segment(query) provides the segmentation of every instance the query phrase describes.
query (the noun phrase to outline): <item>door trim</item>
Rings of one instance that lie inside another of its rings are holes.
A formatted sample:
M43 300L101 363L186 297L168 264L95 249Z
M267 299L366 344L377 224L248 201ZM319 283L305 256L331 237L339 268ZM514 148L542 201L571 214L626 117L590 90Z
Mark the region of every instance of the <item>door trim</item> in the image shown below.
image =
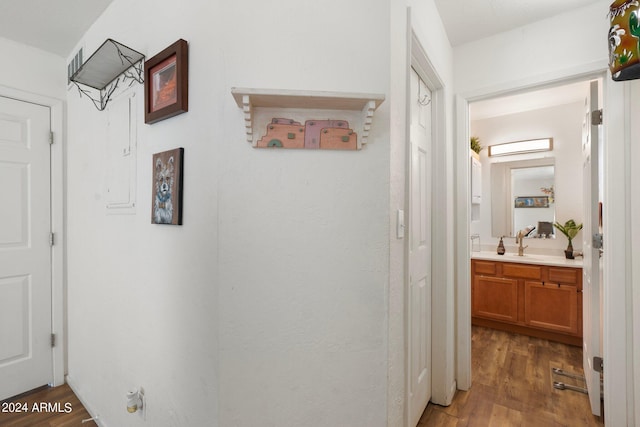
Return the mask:
M432 350L431 363L432 382L431 389L431 402L445 406L451 404L456 388L454 366L454 289L446 284L453 282L453 267L450 262L453 256L452 224L453 202L448 196L453 188L450 178L453 174L451 170L452 154L446 142L446 88L418 38L412 25L409 8L408 26L409 30L409 65L407 69L407 87L406 98L409 103L410 75L412 67L432 92L432 116L431 125L432 147L432 206L440 206L432 210L431 227L431 242L438 242L437 247L431 249L431 281L432 291L431 324L437 319L439 328L432 328L431 341ZM408 212L410 168L405 164L405 198L407 202L404 212ZM405 395L408 396L408 361L405 361ZM405 242L405 271L408 271L408 238ZM410 135L409 122L410 106L407 105L406 135ZM408 274L405 274L405 306L408 299ZM405 340L407 340L408 326L405 313ZM410 149L405 154L405 162L410 162Z
M56 333L56 345L52 350L53 362L52 370L53 386L63 385L66 369L66 326L64 306L66 267L65 259L66 225L66 214L64 204L64 166L65 154L64 110L63 101L50 97L39 95L0 85L0 96L40 105L50 108L50 116L51 130L54 135L54 143L51 147L51 227L56 236L55 244L52 248L52 287L52 333Z
M469 130L468 110L469 102L495 97L510 92L583 80L601 78L604 83L603 104L606 128L604 132L605 155L604 206L623 206L628 202L630 182L627 174L630 147L629 126L629 92L627 84L612 83L600 60L573 69L525 80L507 82L496 87L487 88L456 96L455 188L456 192L456 251L455 255L456 273L457 340L456 377L459 389L466 390L471 386L471 345L469 247L470 190L468 176L468 148ZM629 225L630 219L625 209L605 209L603 215L605 246L604 283L617 283L621 286L605 286L603 307L605 368L608 380L604 385L605 423L615 425L633 425L633 386L626 378L632 378L633 366L632 341L627 342L633 313L629 296L633 294L628 268L629 264L626 248L630 243L628 233L624 234L624 228Z

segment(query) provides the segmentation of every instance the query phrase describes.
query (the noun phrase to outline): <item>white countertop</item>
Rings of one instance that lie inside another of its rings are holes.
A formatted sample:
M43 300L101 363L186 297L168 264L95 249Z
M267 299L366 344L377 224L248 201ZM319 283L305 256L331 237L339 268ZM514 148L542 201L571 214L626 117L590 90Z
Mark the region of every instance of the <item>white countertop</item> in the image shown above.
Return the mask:
M573 260L567 259L563 256L544 255L536 254L529 254L525 252L524 256L518 256L517 253L507 253L503 255L499 255L495 252L481 251L483 252L471 252L471 258L474 259L508 262L555 266L562 266L567 267L582 268L583 264L583 258L579 257Z

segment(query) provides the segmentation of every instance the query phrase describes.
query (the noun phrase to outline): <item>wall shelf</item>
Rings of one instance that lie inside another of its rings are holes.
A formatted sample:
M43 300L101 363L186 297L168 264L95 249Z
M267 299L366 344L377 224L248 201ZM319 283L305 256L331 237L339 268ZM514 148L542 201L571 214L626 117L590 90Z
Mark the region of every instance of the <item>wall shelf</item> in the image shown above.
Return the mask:
M81 95L86 95L94 104L98 110L103 111L119 84L129 80L131 85L134 82L143 83L143 74L142 63L144 59L144 55L112 39L107 39L82 65L71 77L70 79L77 87ZM98 95L93 95L90 90L81 88L80 84L98 91Z
M336 117L340 114L352 115L353 128L360 132L360 138L358 138L357 149L361 149L363 144L366 144L373 119L373 113L385 99L383 94L350 93L314 91L277 90L265 89L239 88L233 87L231 92L239 108L243 108L247 140L256 148L259 137L256 127L261 126L266 127L268 122L267 117L285 116L291 118L302 113L311 114L307 119L323 119L317 114L333 114L333 117L323 117L327 119L344 119L344 117ZM261 116L259 110L264 110Z

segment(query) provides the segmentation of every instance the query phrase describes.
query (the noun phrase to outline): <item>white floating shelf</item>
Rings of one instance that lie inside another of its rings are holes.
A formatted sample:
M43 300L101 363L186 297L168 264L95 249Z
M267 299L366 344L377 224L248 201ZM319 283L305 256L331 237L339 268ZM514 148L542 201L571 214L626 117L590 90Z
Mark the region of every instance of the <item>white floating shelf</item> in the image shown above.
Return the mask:
M255 113L254 109L280 109L289 111L294 110L330 110L356 112L362 112L359 116L361 123L359 123L361 131L358 141L358 149L367 142L369 132L373 119L373 113L386 97L382 94L351 93L314 91L276 90L266 89L239 88L233 87L231 92L238 106L244 110L247 141L256 146L258 138L254 138ZM307 117L311 119L319 119L319 117Z

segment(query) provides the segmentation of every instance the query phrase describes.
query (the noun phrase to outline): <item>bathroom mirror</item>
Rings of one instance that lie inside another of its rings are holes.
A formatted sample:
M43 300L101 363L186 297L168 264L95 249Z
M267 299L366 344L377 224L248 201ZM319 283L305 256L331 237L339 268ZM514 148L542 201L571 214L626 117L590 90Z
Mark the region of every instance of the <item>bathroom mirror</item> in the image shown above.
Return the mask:
M491 163L491 207L492 233L493 237L508 236L514 237L521 230L527 233L527 238L555 238L555 230L552 224L555 220L555 162L553 157L546 158Z

